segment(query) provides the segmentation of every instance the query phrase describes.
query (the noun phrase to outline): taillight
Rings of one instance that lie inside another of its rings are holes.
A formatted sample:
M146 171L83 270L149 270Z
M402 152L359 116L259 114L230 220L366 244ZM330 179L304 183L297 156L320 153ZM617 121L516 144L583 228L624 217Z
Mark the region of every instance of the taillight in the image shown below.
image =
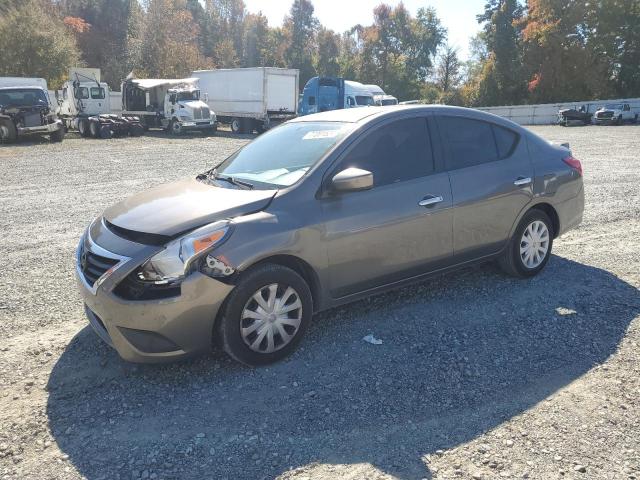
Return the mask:
M581 163L579 160L570 155L564 158L563 157L564 164L565 163L578 172L581 176L583 175L583 171Z

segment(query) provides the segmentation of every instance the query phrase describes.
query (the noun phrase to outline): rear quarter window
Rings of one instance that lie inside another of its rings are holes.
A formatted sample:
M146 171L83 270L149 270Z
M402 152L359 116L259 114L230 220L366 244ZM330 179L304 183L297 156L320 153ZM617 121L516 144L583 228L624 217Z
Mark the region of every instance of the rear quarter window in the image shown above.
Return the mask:
M492 125L493 130L498 151L498 155L499 159L508 158L513 152L518 142L519 135L511 130L496 125Z

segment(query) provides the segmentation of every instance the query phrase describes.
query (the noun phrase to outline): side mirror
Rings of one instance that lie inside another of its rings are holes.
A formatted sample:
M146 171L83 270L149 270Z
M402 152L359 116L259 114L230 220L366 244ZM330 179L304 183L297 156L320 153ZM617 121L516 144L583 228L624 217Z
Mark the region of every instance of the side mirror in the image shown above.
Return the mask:
M332 191L337 192L351 192L371 189L373 186L373 174L368 171L351 167L353 168L348 168L336 174L331 180Z

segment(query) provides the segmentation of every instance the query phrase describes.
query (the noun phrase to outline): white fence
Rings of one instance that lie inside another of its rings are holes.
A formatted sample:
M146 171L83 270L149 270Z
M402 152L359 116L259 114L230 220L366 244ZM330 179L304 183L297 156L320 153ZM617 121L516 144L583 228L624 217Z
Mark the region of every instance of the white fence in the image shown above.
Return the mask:
M632 111L640 114L640 98L633 98L629 99L599 100L577 102L530 105L483 107L477 109L488 112L508 119L522 125L545 125L557 123L557 116L558 110L566 108L574 108L578 109L583 105L590 105L589 111L593 113L602 106L613 103L629 103Z

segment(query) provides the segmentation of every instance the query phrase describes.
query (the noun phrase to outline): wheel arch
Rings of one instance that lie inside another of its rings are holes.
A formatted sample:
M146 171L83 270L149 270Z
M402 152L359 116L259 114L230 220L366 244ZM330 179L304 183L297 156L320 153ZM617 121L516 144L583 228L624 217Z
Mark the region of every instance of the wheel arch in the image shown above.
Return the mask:
M560 221L559 216L556 210L550 203L543 202L535 205L528 209L524 214L525 214L532 210L538 210L542 211L549 216L552 222L552 226L554 235L553 238L557 238L560 230Z
M318 276L314 268L307 262L301 258L294 255L286 254L278 254L263 258L257 261L244 270L245 272L249 270L265 264L275 264L289 268L302 277L308 285L311 292L314 313L318 311L321 301L322 296L321 291L321 284Z

